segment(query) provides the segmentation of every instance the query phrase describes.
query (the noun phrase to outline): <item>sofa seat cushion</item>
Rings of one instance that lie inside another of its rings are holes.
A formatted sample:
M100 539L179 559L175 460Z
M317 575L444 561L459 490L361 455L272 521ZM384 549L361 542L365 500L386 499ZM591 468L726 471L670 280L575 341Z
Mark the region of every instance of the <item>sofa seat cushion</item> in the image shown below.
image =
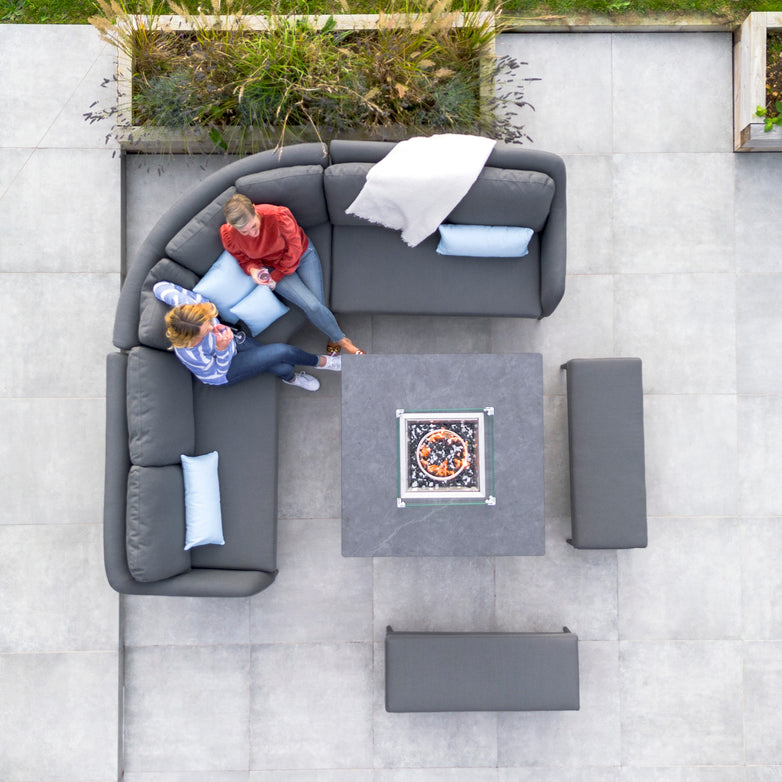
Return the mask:
M238 192L247 196L254 204L267 203L287 207L305 230L309 227L319 225L328 221L328 215L323 187L323 167L319 165L293 166L270 170L242 177L236 181L236 188Z
M182 264L200 276L204 275L222 252L223 248L219 232L220 227L225 221L223 209L224 204L237 192L235 187L230 187L197 213L166 245L166 255Z
M198 276L192 271L169 259L162 259L152 267L143 283L140 300L139 325L138 330L139 342L144 345L161 350L167 350L171 345L166 335L165 316L170 308L167 304L158 300L154 295L153 290L154 285L160 281L168 281L182 286L187 289L192 289L198 281Z
M528 227L536 231L542 231L549 213L555 190L555 183L548 175L540 172L486 167L480 174L463 199L448 216L444 222L465 224ZM368 226L368 221L345 212L364 186L368 172L373 166L369 163L343 163L330 166L324 173L324 184L330 219L335 226Z
M166 352L144 347L136 347L131 350L128 357L127 384L127 407L130 457L133 464L144 466L158 466L179 464L181 454L193 455L195 442L195 429L193 411L193 382L190 372L183 366L172 352Z
M234 385L216 387L199 384L194 385L194 406L196 425L196 453L219 452L218 474L219 478L223 531L225 545L194 548L190 551L193 567L275 571L276 567L277 488L277 393L280 381L268 373Z
M530 241L528 255L522 258L476 258L438 255L436 251L439 235L435 233L413 249L405 245L397 232L373 226L335 226L331 305L334 312L433 315L459 315L537 317L541 314L540 295L539 238L536 233Z
M126 549L128 565L131 574L137 581L146 582L159 581L190 570L191 559L189 553L184 551L185 529L184 481L181 467L172 465L161 467L131 467L128 477L126 520Z

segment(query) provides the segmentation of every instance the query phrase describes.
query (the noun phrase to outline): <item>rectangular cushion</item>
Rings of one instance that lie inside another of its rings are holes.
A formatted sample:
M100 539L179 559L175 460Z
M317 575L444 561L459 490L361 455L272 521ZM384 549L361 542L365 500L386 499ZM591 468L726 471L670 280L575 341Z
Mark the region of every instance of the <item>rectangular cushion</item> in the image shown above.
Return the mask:
M567 362L567 399L570 465L572 542L577 548L613 548L646 547L647 537L642 374L640 358L606 358L602 359L575 359Z
M287 207L305 230L309 227L319 225L328 221L328 217L323 186L323 167L319 165L286 167L245 176L237 180L236 187L238 192L247 196L254 204L267 203Z
M162 259L152 267L143 283L140 299L139 324L138 330L139 342L144 345L166 351L171 345L165 333L166 329L164 319L170 307L156 298L152 290L155 284L160 281L168 281L182 286L187 289L192 289L198 281L198 276L192 271L169 259Z
M127 402L130 458L133 463L142 466L156 466L179 464L181 454L192 455L194 451L195 433L193 410L193 383L191 374L179 361L172 352L165 352L143 347L136 347L130 351L128 359L127 382Z
M578 636L570 633L481 633L395 632L388 628L386 639L386 710L390 712L495 711L526 710L579 710Z
M439 237L437 232L412 249L403 243L398 232L378 227L334 226L331 309L342 314L366 312L392 314L538 317L541 313L540 296L540 245L537 233L530 241L528 255L522 258L480 258L443 256L435 253Z
M166 255L192 270L200 276L205 274L224 249L219 234L220 227L225 221L223 209L224 204L237 192L235 187L230 187L206 206L185 225L169 242L166 247Z
M184 482L181 467L176 465L161 467L131 467L128 478L126 521L126 551L129 570L137 581L150 582L169 578L189 570L191 562L189 553L184 550L185 530Z

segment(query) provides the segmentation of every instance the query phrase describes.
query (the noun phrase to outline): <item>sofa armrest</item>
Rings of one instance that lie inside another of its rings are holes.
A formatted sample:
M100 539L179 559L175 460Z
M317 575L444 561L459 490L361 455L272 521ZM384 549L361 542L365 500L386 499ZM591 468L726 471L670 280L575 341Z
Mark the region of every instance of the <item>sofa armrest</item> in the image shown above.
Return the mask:
M555 182L555 192L547 222L540 236L540 295L542 316L547 316L552 313L564 295L566 276L567 244L566 240L567 220L567 180L564 160L556 154L498 142L485 165L510 169L539 171L550 176Z
M203 568L194 568L187 572L165 580L143 583L132 580L124 585L120 591L125 594L152 595L186 597L247 597L261 592L273 583L278 571L273 572Z
M131 464L129 454L126 403L127 354L116 352L107 356L106 419L106 443L103 528L104 564L108 581L116 591L123 592L128 584L134 581L128 568L125 544L126 529L125 524L127 489L127 478Z
M566 283L567 238L566 233L566 203L564 171L562 180L557 182L557 189L546 225L540 237L540 291L542 316L549 316L560 302L564 294Z

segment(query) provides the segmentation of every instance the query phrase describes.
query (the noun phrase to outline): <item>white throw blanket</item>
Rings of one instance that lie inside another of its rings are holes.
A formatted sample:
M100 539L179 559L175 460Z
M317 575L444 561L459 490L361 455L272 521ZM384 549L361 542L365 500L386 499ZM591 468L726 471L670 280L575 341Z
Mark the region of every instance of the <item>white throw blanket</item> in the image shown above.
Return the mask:
M443 134L430 137L416 137L398 143L387 156L370 169L364 186L355 201L347 208L346 212L386 227L402 231L401 238L412 248L434 232L467 192L480 173L496 142L482 137L454 134Z

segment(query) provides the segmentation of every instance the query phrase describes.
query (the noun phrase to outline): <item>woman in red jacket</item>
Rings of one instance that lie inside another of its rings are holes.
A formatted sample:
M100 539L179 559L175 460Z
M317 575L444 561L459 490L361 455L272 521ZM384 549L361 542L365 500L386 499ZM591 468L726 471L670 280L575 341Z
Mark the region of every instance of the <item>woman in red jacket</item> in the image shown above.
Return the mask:
M325 304L321 261L314 246L286 207L267 204L254 205L247 196L239 194L229 199L223 208L227 223L221 226L220 233L224 248L235 257L244 271L258 284L268 286L283 298L301 308L311 322L329 338L327 353L333 355L343 349L348 353L363 354L341 330L334 316Z

